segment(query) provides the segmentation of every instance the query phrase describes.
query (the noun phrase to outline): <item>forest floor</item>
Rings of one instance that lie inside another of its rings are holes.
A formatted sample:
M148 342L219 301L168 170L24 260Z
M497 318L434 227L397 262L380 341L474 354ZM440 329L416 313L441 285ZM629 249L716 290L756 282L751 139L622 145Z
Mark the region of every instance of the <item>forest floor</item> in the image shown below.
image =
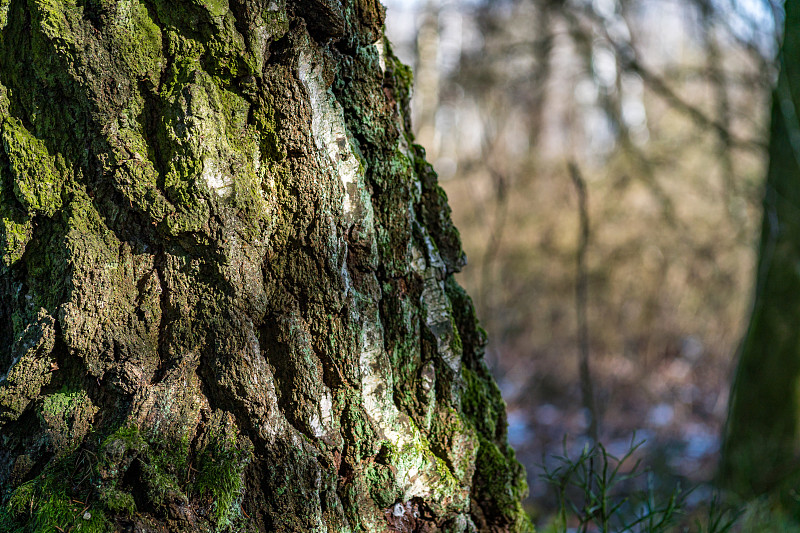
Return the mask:
M600 412L600 442L611 456L621 458L637 445L636 451L628 461L628 467L641 460L638 469L642 474L632 488L636 490L645 489L648 483L654 484L657 492L668 494L677 488L691 491L685 502L689 508L709 501L719 457L721 437L727 410L728 386L732 364L719 359L704 358L701 344L696 339L687 338L677 353L667 353L644 368L625 356L606 357L592 366L593 380ZM560 362L499 360L488 355L508 405L508 435L520 461L527 469L530 493L526 505L534 516L547 516L554 512L557 504L555 488L543 477L545 467L552 469L559 465L558 456L566 456L574 460L591 441L587 436L588 418L582 406L577 376L577 357L566 357ZM573 379L556 380L551 372L537 372L547 366L572 369Z

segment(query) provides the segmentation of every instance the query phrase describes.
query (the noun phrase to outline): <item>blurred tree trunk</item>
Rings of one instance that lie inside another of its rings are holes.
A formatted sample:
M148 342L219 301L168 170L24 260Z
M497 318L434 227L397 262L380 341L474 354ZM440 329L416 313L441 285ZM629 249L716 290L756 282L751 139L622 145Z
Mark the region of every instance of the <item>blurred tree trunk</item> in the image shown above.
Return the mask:
M754 305L748 331L742 344L739 364L731 395L730 408L723 453L722 482L745 497L786 488L789 482L797 480L800 451L800 126L797 119L800 100L800 1L790 0L785 3L786 16L784 40L779 54L780 76L773 97L771 134L769 149L769 164L764 196L764 209Z
M408 103L410 72L396 60L383 36L383 10L376 0L185 0L0 0L0 253L0 531L473 531L525 531L529 526L520 504L525 491L524 474L507 443L504 404L482 358L485 336L476 323L471 302L452 278L463 262L459 239L437 178L410 134Z

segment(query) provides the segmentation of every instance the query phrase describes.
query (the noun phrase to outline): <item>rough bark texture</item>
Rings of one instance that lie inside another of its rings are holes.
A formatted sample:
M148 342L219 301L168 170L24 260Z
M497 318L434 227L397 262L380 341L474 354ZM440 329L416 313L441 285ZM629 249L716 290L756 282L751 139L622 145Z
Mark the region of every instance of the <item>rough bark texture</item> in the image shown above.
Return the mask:
M723 453L722 480L730 488L747 497L772 492L780 492L785 502L797 509L796 485L800 478L800 330L800 169L800 43L800 1L787 0L784 39L779 56L781 73L773 96L771 135L769 147L770 160L764 195L764 211L754 306L748 331L743 343L736 377L731 394L730 411Z
M458 234L451 224L446 199L421 147L414 145L408 122L409 71L396 60L383 36L383 9L376 0L0 0L0 253L0 531L453 531L523 531L530 527L519 502L525 490L524 474L507 443L504 405L482 359L484 340L469 299L451 276L464 263Z

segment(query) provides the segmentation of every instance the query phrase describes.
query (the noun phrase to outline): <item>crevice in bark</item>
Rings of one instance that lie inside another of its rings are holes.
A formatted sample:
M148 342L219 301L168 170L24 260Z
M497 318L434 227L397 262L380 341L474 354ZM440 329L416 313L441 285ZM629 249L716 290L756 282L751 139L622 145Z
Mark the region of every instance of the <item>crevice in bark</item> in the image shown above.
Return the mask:
M4 427L5 440L2 450L4 454L3 468L0 472L0 483L18 485L35 478L43 471L53 454L42 450L41 439L42 430L40 421L33 406L29 406L20 416L17 420L7 423Z
M144 511L152 510L146 497L146 487L142 481L143 473L140 458L135 458L125 472L120 481L120 484L123 489L128 489L133 496L137 509Z
M295 0L290 4L294 4L293 15L305 21L309 34L319 43L335 42L344 36L345 26L344 14L341 2L337 0Z
M17 309L18 305L11 296L15 292L12 286L18 277L16 268L0 265L0 346L4 347L0 352L0 375L6 374L12 362L9 348L13 343L15 338L12 317L14 310ZM0 231L0 239L5 239L5 236Z
M159 361L158 365L150 381L151 385L162 380L165 370L165 364L168 358L168 349L169 345L168 330L171 324L173 318L171 309L169 305L169 298L170 290L166 280L166 263L165 252L160 245L159 250L154 254L153 265L153 274L157 276L159 290L158 303L160 311L160 318L158 329L157 353Z
M30 53L31 25L30 14L24 7L24 0L10 0L8 10L8 23L2 31L2 41L7 44L0 54L0 81L6 88L14 88L11 83L19 78L36 79L32 69L33 64ZM10 95L7 95L9 102L9 112L20 119L26 129L33 132L30 120L30 108L22 99L25 94L29 99L38 93L19 90L12 90Z
M148 149L148 158L153 164L157 173L156 183L159 189L164 190L164 181L167 171L167 161L160 137L163 134L161 124L164 106L155 88L149 86L148 82L141 79L138 83L139 90L144 102L143 109L139 119L142 131L142 136Z

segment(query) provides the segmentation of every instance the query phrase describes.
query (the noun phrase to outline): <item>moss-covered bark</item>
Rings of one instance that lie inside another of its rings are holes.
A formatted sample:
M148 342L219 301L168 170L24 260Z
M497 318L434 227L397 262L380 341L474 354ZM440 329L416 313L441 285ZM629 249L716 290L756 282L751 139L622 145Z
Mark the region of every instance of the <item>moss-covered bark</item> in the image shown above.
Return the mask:
M723 483L746 497L778 491L792 507L797 507L796 489L800 471L800 124L798 120L800 101L800 1L789 0L784 3L786 11L784 40L779 55L780 73L773 100L769 156L770 160L765 188L764 209L755 300L748 331L743 342L738 369L732 390L721 472Z
M0 0L0 418L0 531L80 531L526 531L530 526L520 506L525 477L506 441L505 407L482 359L484 340L469 299L452 278L464 260L443 192L409 130L409 71L396 60L383 36L383 10L376 0L182 0Z

